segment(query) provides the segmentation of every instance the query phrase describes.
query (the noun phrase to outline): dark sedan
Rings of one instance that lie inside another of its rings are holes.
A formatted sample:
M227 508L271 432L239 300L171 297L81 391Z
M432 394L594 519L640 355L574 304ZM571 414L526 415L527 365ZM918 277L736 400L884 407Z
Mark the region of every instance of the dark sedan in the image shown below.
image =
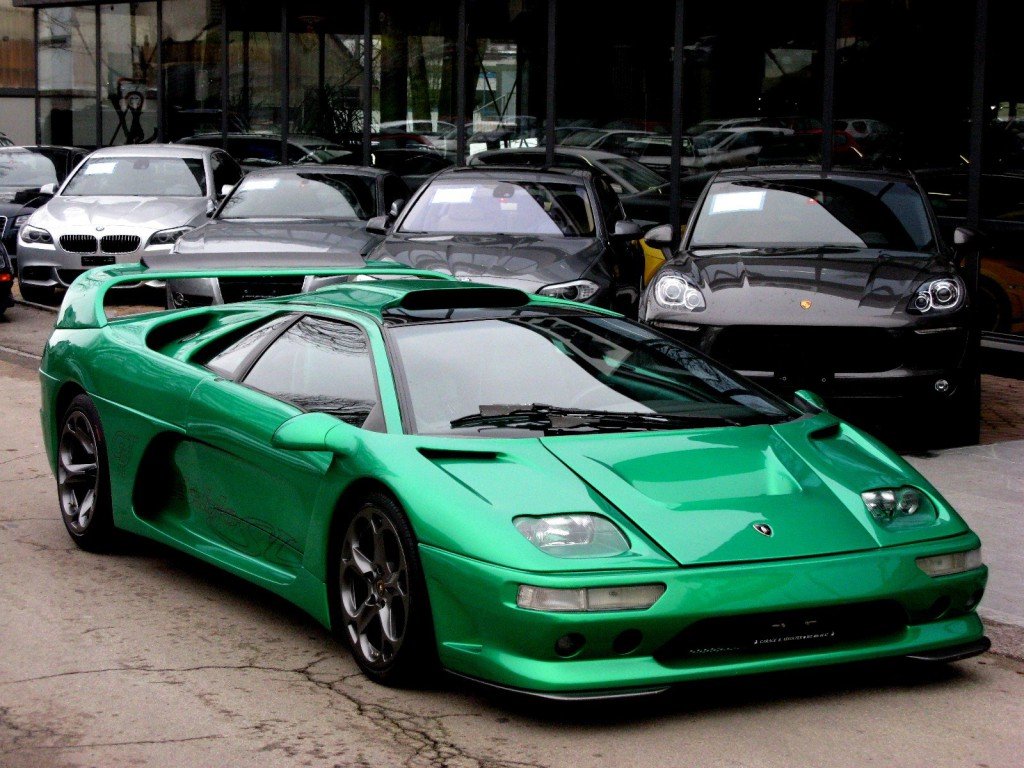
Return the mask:
M369 230L387 234L385 240L367 257L449 273L463 280L483 282L609 307L635 315L644 262L638 245L639 227L626 216L618 199L605 180L589 172L557 169L539 170L500 167L450 169L439 173L421 187L395 221L382 218L367 223Z
M6 249L0 243L0 316L1 318L9 307L13 306L12 293L13 279L14 273Z
M47 202L55 190L78 164L83 159L88 155L88 151L72 147L54 146L10 146L0 148L0 240L13 260L17 255L17 234L21 226L35 210Z
M954 265L953 254L943 245L927 198L912 176L880 173L824 173L818 168L723 171L711 181L693 213L680 249L647 288L641 304L640 318L786 395L805 386L840 401L869 403L874 415L887 402L904 415L911 409L928 415L921 423L940 425L938 440L967 443L976 433L978 421L977 380L972 371L968 342L970 318L966 288Z
M183 235L177 241L173 252L182 256L202 256L248 254L246 265L252 267L301 266L303 253L309 255L310 265L323 266L323 254L338 255L336 266L357 266L382 237L366 231L366 222L389 211L397 203L396 211L410 195L407 185L395 175L377 169L351 166L283 166L249 173L229 194L207 222ZM167 304L169 308L199 305L294 292L303 286L278 285L272 281L251 281L240 287L210 278L167 282Z

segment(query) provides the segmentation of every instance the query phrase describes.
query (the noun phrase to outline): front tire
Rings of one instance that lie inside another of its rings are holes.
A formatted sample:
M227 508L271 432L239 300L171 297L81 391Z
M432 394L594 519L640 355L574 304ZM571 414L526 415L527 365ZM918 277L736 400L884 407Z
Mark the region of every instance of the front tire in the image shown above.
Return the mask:
M384 493L374 492L365 496L347 523L332 561L332 624L348 643L355 661L366 676L377 683L393 686L402 686L425 681L436 671L437 662L432 619L416 540L406 517L394 499Z
M59 502L64 524L73 541L82 549L90 551L105 551L111 546L114 534L109 475L105 437L98 411L89 395L81 394L73 399L62 416L57 435L57 481Z

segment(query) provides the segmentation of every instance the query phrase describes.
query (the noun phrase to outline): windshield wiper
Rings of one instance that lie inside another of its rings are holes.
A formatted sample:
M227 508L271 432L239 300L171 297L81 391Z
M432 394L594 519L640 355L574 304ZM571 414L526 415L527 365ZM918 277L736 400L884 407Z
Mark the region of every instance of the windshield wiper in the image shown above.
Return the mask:
M539 403L527 404L495 404L481 405L479 412L454 419L450 423L451 428L490 426L504 426L514 428L539 429L549 433L570 433L582 431L609 430L640 431L656 429L675 429L716 423L740 427L741 422L724 416L705 414L671 414L607 411L561 407Z

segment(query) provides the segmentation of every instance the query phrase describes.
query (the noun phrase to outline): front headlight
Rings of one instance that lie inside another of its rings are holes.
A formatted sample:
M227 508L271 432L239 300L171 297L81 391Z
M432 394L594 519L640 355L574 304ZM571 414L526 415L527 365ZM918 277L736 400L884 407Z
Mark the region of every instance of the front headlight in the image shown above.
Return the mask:
M910 485L897 488L883 488L866 491L860 494L866 508L877 522L886 527L898 527L909 525L927 524L935 520L936 514L935 509L928 497Z
M193 228L187 226L157 231L151 236L146 247L155 246L171 246L185 233Z
M966 288L963 282L958 276L930 280L918 288L908 307L908 311L914 314L924 314L934 312L945 312L957 310L963 305L966 297Z
M594 296L599 290L598 284L589 280L581 279L568 282L548 285L539 289L536 293L540 295L575 301L585 301Z
M521 516L514 519L513 524L524 537L542 551L553 556L565 558L610 557L622 554L629 550L629 542L614 524L602 517L588 514L573 514L543 517Z
M53 240L52 235L46 230L37 227L25 225L21 228L19 238L22 242L30 244L52 244Z
M931 577L951 575L979 568L983 565L980 546L972 550L933 556L917 558L916 562L919 568Z
M700 290L687 279L678 274L663 274L656 279L653 290L653 295L656 302L662 306L669 308L693 312L702 310L707 306L704 297Z
M517 594L517 606L529 610L552 612L589 612L635 610L647 610L666 592L665 584L653 583L652 584L570 589L548 588L529 585L520 585Z

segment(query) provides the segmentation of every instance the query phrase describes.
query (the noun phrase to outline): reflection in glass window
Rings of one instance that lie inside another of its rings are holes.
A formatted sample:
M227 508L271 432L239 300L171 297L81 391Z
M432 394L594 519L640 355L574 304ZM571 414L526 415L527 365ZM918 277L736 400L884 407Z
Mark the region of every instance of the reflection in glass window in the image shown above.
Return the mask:
M375 179L367 176L308 172L289 174L278 173L245 177L218 216L227 219L252 218L317 218L366 220L375 215Z
M402 232L527 234L553 236L593 236L595 231L594 217L585 188L580 185L561 183L460 179L444 179L435 182L419 197L402 224Z
M305 410L330 413L355 426L363 426L378 400L368 340L361 330L348 324L319 318L304 317L272 344L251 369L243 381L248 385L293 404Z
M17 189L26 189L58 182L58 174L53 162L41 154L20 149L0 151L0 188Z
M87 161L70 180L61 194L65 196L174 196L191 197L204 196L206 192L206 183L203 159L198 158L140 157L95 157Z
M245 332L239 339L236 333L223 337L196 355L195 361L201 363L205 360L206 367L227 378L235 378L239 372L240 367L251 353L281 328L285 324L293 320L294 316L289 315L273 319L250 332Z

